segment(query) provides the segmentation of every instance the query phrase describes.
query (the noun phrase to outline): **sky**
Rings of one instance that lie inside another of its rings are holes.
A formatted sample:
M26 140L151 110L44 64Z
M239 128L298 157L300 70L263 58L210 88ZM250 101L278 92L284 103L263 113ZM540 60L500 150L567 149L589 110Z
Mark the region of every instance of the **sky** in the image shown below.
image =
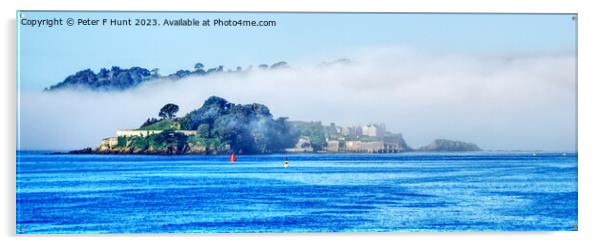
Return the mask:
M277 27L139 27L77 26L31 27L18 25L18 74L20 94L20 148L25 149L68 149L94 145L103 137L111 136L116 128L134 127L155 113L156 107L171 101L180 101L183 113L198 107L205 96L218 95L237 103L264 102L276 116L286 116L298 120L317 120L345 125L384 122L391 131L401 132L411 146L418 147L440 137L474 142L486 149L576 151L576 88L575 71L576 25L569 15L445 14L220 13L194 13L22 12L18 19L69 18L115 19L133 18L178 19L182 18L209 19L277 20ZM106 94L70 93L52 96L40 93L44 88L62 81L67 76L88 68L97 72L100 68L112 66L158 68L163 75L182 69L193 69L194 63L201 62L208 67L223 65L227 68L273 63L286 60L294 69L288 72L258 73L243 77L231 76L191 79L168 85L162 82L126 93ZM317 63L348 57L355 63L349 67L315 68ZM124 115L116 117L114 111L102 109L99 104L120 106ZM80 133L62 137L74 128L78 128ZM39 127L40 120L56 130ZM75 112L79 117L57 114Z

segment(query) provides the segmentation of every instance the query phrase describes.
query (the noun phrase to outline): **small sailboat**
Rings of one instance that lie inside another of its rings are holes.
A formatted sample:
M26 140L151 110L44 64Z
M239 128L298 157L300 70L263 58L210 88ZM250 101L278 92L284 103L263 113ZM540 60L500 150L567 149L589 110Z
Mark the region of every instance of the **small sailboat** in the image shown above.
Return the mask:
M236 162L236 157L234 153L232 153L230 157L230 160L229 161L233 163L234 162Z
M284 166L284 168L288 168L288 159L289 158L285 157Z

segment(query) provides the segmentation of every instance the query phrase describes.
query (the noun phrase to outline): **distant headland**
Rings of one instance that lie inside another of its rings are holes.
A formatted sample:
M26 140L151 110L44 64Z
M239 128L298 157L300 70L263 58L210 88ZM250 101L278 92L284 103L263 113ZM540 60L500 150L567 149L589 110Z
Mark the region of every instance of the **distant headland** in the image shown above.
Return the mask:
M44 89L45 92L65 90L84 90L97 92L116 91L122 91L135 88L148 82L159 79L174 81L190 77L200 77L218 74L245 74L256 70L265 71L271 71L292 68L286 61L280 61L272 64L260 64L256 66L249 65L245 68L238 66L232 69L226 68L222 65L209 68L199 62L194 65L192 70L182 69L167 75L161 75L158 68L149 69L136 66L124 69L118 66L114 66L110 68L102 68L96 73L90 69L85 69L68 76L61 82L59 82ZM338 65L348 65L352 63L351 60L344 58L323 62L317 65L320 67L326 67Z
M167 154L171 155L190 154L227 154L231 153L244 154L299 153L394 153L420 151L431 152L449 152L480 151L481 149L475 144L442 139L437 139L428 145L414 149L407 145L401 134L387 131L385 125L376 123L359 126L339 126L333 123L324 126L321 122L290 121L285 117L274 118L267 106L256 103L243 105L235 104L216 96L212 96L205 101L201 107L181 117L175 117L180 107L174 104L167 104L160 109L158 114L159 118L149 118L137 129L118 129L115 136L102 139L98 147L68 152L74 154Z
M201 76L224 73L244 73L253 70L253 65L244 69L238 65L235 69L225 69L223 65L211 68L207 68L201 63L196 63L193 70L183 69L179 70L174 73L163 76L159 72L159 68L150 69L139 67L132 67L128 69L123 69L115 65L109 69L103 68L97 73L89 69L82 70L66 77L63 81L44 89L44 91L55 91L69 89L73 89L86 90L98 92L109 91L120 91L134 88L149 81L157 79L164 79L174 81L188 77ZM259 64L256 69L263 70L275 70L290 67L284 60L270 65L266 64ZM328 63L330 64L347 61L345 58Z

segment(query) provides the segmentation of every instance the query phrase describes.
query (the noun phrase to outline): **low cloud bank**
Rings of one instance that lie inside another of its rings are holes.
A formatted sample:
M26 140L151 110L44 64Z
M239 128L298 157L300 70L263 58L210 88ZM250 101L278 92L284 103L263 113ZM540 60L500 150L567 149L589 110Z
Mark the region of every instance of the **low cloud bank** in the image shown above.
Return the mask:
M576 87L574 57L569 55L478 56L422 53L407 49L381 48L361 51L348 57L351 61L318 66L296 66L292 63L293 68L267 71L256 70L245 73L229 73L200 77L191 77L176 81L156 80L134 89L118 92L63 91L48 93L23 91L20 95L20 149L76 149L97 145L102 138L112 136L117 128L138 128L148 117L156 117L159 110L166 102L180 105L179 117L200 106L209 96L216 95L235 103L262 103L269 107L274 116L285 116L293 120L312 120L343 125L355 125L376 122L385 123L390 131L403 133L406 140L413 147L424 145L436 138L446 138L473 142L485 149L520 150L576 150Z

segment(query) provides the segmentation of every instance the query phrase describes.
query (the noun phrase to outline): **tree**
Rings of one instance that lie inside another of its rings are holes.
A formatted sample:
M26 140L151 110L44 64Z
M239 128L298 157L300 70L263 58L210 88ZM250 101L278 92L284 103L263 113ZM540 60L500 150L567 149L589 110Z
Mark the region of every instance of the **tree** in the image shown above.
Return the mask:
M175 117L175 112L176 114L179 110L179 106L175 104L170 103L165 105L160 109L159 116L160 117L164 119L171 119Z
M122 69L117 66L114 66L110 69L102 68L97 75L90 69L83 70L69 76L62 82L52 86L47 90L54 90L66 88L82 88L100 91L117 90L123 90L129 88L134 87L143 82L153 78L151 73L152 72L144 68L138 67L132 67L128 69Z
M196 71L197 70L198 71L203 69L204 67L205 66L201 63L196 63L194 67Z
M192 72L188 70L178 70L177 72L169 76L173 76L173 78L178 79L183 78L190 75Z
M102 68L98 74L97 76L100 78L108 78L109 76L109 70L105 68Z

